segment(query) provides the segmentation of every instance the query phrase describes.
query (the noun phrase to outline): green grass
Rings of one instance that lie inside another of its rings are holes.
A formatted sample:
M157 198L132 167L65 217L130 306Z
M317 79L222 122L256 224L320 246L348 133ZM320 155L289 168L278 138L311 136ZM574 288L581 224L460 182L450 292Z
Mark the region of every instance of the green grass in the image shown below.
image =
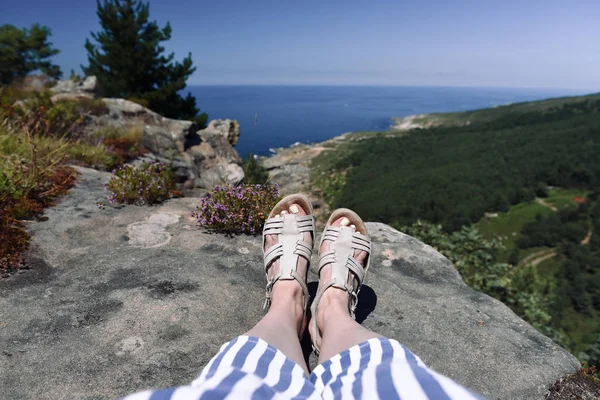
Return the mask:
M548 196L545 201L558 209L568 208L573 208L577 207L577 203L574 200L575 197L586 197L589 191L585 191L577 189L570 189L556 188L548 191Z
M115 157L108 153L104 145L100 144L91 144L82 140L73 141L63 137L41 136L36 136L33 140L38 157L52 157L58 164L58 160L99 168L107 168L115 164ZM0 167L0 171L9 167L10 163L6 159L8 158L29 159L31 151L27 136L22 133L10 129L2 128L0 131L0 160L4 164Z
M498 217L484 217L475 225L486 239L495 239L500 241L504 248L498 252L498 262L506 262L513 247L515 242L519 237L520 231L525 224L535 221L536 214L546 215L552 213L550 209L534 201L516 204L510 208L508 212L498 213ZM520 251L520 260L535 250L530 252Z
M561 258L557 256L552 258L547 259L540 263L537 267L539 272L541 276L552 278L560 271L563 260L559 259Z
M597 312L591 311L592 315L588 316L577 312L571 308L567 308L563 310L561 325L569 327L569 340L572 344L571 348L574 355L578 355L578 353L584 351L587 344L592 343L597 339L597 335L600 328L600 316Z
M517 204L511 207L508 212L498 213L498 217L483 217L476 225L484 237L489 240L494 238L500 241L504 247L498 254L498 261L503 263L507 261L516 241L520 237L520 233L523 226L536 220L536 215L546 216L554 212L551 209L535 201L530 201ZM587 192L579 189L568 189L556 188L548 191L548 197L544 200L549 204L559 209L578 206L573 199L578 196L586 196ZM543 248L520 249L519 258L520 260L532 253L545 249Z

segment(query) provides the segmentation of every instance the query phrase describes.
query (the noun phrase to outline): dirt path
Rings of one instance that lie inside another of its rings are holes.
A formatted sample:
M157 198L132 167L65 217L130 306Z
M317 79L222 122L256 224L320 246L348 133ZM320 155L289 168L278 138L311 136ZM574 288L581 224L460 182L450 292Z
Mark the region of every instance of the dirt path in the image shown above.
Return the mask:
M555 212L558 212L558 209L554 206L544 200L545 199L540 198L536 198L535 201L540 204L550 209Z
M555 257L558 254L554 251L553 251L549 253L534 259L534 260L530 261L533 266L536 266L540 264L544 261L551 258Z
M542 262L548 259L552 258L556 256L556 251L552 249L546 249L531 254L526 257L519 262L517 266L523 266L529 264L536 266Z
M592 229L590 228L585 238L581 241L581 245L588 245L591 239L592 235Z

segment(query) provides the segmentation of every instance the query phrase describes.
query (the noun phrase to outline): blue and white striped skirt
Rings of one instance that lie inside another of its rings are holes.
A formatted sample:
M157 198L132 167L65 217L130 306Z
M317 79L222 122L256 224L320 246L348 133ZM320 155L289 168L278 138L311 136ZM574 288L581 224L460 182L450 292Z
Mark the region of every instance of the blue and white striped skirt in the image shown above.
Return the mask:
M209 362L197 379L188 386L143 392L127 396L125 400L252 399L406 399L463 399L467 400L483 398L458 384L452 380L431 370L415 355L395 340L380 338L369 340L348 349L316 367L308 378L300 366L263 340L257 337L240 336L222 346L218 354Z

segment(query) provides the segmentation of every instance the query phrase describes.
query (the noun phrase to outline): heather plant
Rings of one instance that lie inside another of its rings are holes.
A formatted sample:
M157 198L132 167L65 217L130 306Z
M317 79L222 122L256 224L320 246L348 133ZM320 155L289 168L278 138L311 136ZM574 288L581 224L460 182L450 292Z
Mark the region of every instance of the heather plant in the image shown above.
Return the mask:
M270 211L281 198L277 185L260 185L224 186L216 186L208 196L202 199L202 203L192 215L197 219L198 225L203 226L214 232L229 234L242 234L255 235L261 233L263 225Z
M107 199L110 204L124 203L128 204L147 205L158 204L170 198L174 187L172 176L170 169L166 164L157 162L145 162L138 166L126 165L117 169L113 170L113 175L106 186L106 190L110 193Z

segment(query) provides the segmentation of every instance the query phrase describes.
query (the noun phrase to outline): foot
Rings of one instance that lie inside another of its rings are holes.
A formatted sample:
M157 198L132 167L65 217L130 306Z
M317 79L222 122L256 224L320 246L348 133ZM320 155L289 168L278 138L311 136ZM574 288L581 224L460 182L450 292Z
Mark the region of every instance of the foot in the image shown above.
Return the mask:
M336 287L330 287L324 292L318 305L317 322L317 327L321 333L326 324L332 315L340 314L350 317L348 309L349 299L350 294L346 291ZM321 270L319 280L319 288L331 280L332 273L330 265L325 265ZM332 223L333 226L348 226L355 231L356 227L348 217L341 217ZM368 252L358 250L354 252L354 257L364 268L368 257ZM319 250L319 254L321 254L329 249L331 242L330 240L324 240ZM354 280L354 276L351 272L348 282L351 286ZM316 337L311 331L312 338ZM312 324L309 324L309 328L312 328Z
M271 304L270 309L279 310L281 307L287 309L294 317L297 322L297 328L300 330L304 313L303 305L304 305L303 291L301 285L295 280L279 280L273 285ZM300 216L308 215L309 210L305 210L298 204L292 204L286 209L281 211L276 218L282 218L287 214L294 214ZM300 276L306 277L308 265L308 261L302 257L298 257L297 266L296 270ZM279 272L280 259L276 259L266 272L269 279L274 278ZM265 240L265 251L279 242L277 235L266 235ZM312 244L313 239L309 231L303 234L304 241Z

